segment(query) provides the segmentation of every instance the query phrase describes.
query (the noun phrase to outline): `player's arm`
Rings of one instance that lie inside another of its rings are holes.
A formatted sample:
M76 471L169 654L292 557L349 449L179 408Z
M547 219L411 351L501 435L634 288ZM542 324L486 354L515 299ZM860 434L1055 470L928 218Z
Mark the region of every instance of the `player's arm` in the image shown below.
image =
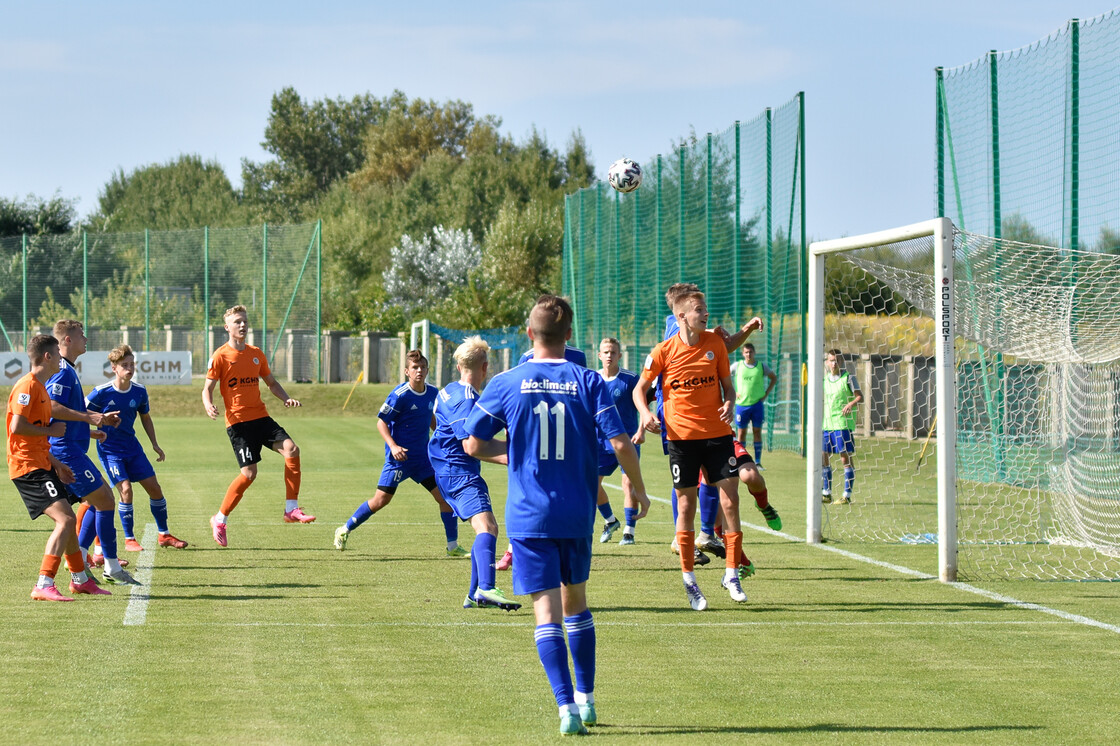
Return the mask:
M728 352L733 352L745 343L752 333L763 329L763 322L760 317L754 317L740 328L738 331L730 335L724 339Z
M297 400L290 397L285 390L282 385L278 382L273 374L270 373L262 378L269 390L273 395L284 403L285 407L298 407L302 404Z
M65 435L65 423L57 419L48 426L39 426L32 423L20 414L13 414L9 429L9 435L18 435L44 437L60 437Z
M213 401L213 392L218 382L215 378L206 378L204 384L202 391L202 402L206 413L212 420L217 419L219 413Z
M394 460L401 461L407 460L407 449L399 446L393 438L390 432L389 424L383 419L378 416L377 427L379 433L390 450L391 455Z
M642 376L635 386L632 398L639 417L639 430L654 433L660 432L660 422L650 409L647 394L652 386L652 381Z
M51 418L56 420L84 422L94 427L107 426L115 426L119 424L120 420L118 411L104 413L89 411L80 412L69 408L52 398L51 403Z
M140 413L139 415L144 429L151 443L154 450L157 454L157 462L161 462L165 460L165 453L160 447L157 442L154 423L150 413Z
M849 387L852 393L852 398L843 408L842 413L845 415L849 414L853 408L863 401L863 398L861 390L857 380L853 377L849 375Z
M70 484L74 482L75 478L72 470L58 459L53 453L48 453L48 457L52 466L61 481L65 484Z
M721 386L722 390L723 402L719 409L719 419L729 425L733 425L734 421L734 402L736 397L733 380L731 375L727 374L720 379Z
M611 438L610 442L620 465L629 480L633 496L640 508L640 513L635 517L639 519L647 515L650 507L650 501L646 494L637 451L630 439L623 434Z
M472 435L462 441L464 450L468 455L480 460L508 466L507 440L484 440Z
M762 398L764 401L771 392L777 382L778 378L777 374L771 369L764 366L764 373L769 382Z

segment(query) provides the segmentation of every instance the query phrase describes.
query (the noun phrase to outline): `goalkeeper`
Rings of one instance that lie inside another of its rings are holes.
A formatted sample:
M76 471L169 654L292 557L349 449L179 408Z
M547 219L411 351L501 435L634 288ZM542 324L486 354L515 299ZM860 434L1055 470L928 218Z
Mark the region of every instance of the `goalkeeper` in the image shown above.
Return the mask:
M855 408L863 399L858 381L841 367L842 352L838 349L830 349L825 359L822 456L822 503L832 503L832 469L830 463L831 454L838 454L844 468L844 484L842 497L836 500L836 504L850 504L854 478L854 468L852 458L855 449L853 433L855 426Z

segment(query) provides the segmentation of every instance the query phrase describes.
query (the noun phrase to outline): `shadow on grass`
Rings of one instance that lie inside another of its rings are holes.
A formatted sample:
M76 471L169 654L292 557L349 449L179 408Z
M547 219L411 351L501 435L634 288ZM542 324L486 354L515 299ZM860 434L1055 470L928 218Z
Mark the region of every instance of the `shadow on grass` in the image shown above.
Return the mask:
M923 726L859 726L830 723L820 723L802 726L725 726L721 727L705 726L614 725L600 723L592 728L592 732L608 735L695 735L711 733L718 734L757 734L844 733L960 734L979 733L1004 733L1015 734L1045 730L1042 726L1026 725L983 725L935 727Z

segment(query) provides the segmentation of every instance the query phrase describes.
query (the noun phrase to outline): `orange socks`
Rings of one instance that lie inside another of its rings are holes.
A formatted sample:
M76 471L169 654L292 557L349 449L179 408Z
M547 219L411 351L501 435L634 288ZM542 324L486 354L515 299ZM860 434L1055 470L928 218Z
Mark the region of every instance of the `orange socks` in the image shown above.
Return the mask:
M228 516L240 501L248 487L252 484L252 480L239 473L230 485L224 498L220 511L224 515Z
M61 556L45 554L41 566L40 575L54 579L56 575L62 560Z
M300 459L298 455L291 458L285 458L284 478L286 491L286 500L298 500L301 480Z
M680 555L681 567L684 572L692 572L694 569L695 553L695 531L677 531L676 534Z
M739 565L739 560L742 553L742 548L743 534L740 532L726 532L724 535L724 540L726 551L725 567L730 568L737 568Z
M86 565L83 559L80 551L72 554L66 554L65 557L67 567L70 573L73 574L84 571L86 569Z

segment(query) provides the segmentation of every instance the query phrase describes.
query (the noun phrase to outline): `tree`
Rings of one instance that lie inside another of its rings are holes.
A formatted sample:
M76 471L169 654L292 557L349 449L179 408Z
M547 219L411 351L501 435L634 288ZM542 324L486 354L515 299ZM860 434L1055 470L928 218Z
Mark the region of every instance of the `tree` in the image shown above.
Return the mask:
M220 164L214 161L203 161L199 155L184 155L165 163L142 166L127 174L120 170L114 173L99 195L99 211L89 219L94 227L101 231L173 230L209 226L225 226L243 223L245 217L239 206L237 196Z
M481 264L481 250L470 231L448 229L438 226L430 233L417 240L407 235L402 236L399 243L392 251L392 264L383 277L388 302L406 309L406 315L421 308L433 308L445 299L453 288L465 285L471 271Z
M0 197L0 237L27 234L33 236L68 233L72 229L76 216L76 200L67 199L56 193L52 198L48 199L29 195L23 200L9 199Z

